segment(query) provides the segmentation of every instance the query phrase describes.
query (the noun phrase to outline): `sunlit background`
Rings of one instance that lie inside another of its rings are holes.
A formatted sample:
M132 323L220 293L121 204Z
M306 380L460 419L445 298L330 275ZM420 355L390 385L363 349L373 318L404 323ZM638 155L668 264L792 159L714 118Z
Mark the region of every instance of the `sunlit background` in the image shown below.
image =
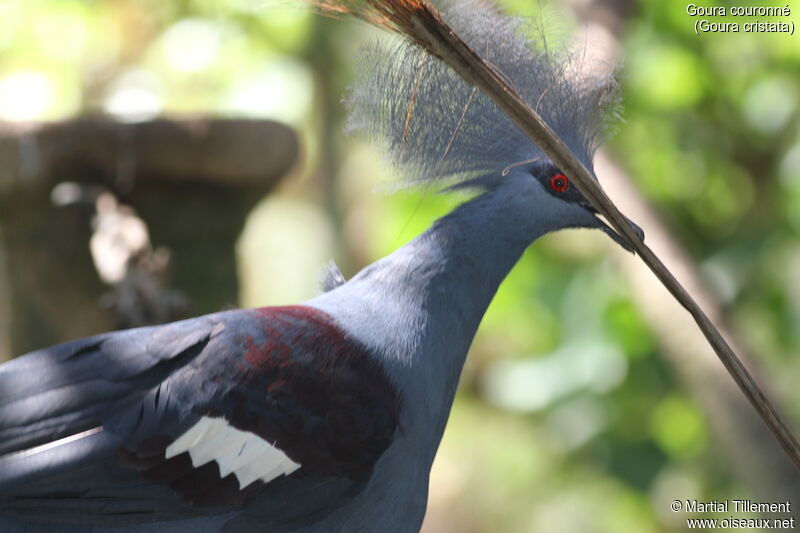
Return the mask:
M433 470L426 533L601 532L684 531L686 515L669 510L674 499L778 501L798 476L781 462L780 453L689 324L636 259L616 250L601 232L575 231L548 236L529 249L496 295L474 342L448 428ZM382 35L362 24L322 19L305 8L247 0L0 0L0 120L49 121L101 113L126 122L187 115L273 119L295 128L301 140L301 161L251 213L237 246L240 294L230 305L254 306L299 302L316 294L324 264L333 257L347 277L408 241L464 198L427 193L385 193L390 177L378 152L360 139L344 137L341 98L352 75L359 46ZM784 413L800 428L800 189L800 37L783 34L697 34L683 3L658 1L551 0L543 6L562 31L571 31L608 61L619 64L624 111L604 149L598 173L624 208L630 205L656 248L672 250L677 265L694 279ZM506 1L509 11L525 15L536 14L532 1Z

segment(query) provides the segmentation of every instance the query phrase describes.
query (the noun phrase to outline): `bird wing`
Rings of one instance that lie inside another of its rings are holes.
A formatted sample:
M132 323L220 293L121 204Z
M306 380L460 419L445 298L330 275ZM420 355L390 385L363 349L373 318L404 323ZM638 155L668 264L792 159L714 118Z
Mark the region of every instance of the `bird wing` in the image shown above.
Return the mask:
M158 327L117 332L61 345L24 356L0 367L0 515L94 525L120 525L187 518L243 509L261 521L289 527L321 516L364 487L374 465L393 439L400 411L398 396L379 363L339 328L330 316L307 305L231 311Z

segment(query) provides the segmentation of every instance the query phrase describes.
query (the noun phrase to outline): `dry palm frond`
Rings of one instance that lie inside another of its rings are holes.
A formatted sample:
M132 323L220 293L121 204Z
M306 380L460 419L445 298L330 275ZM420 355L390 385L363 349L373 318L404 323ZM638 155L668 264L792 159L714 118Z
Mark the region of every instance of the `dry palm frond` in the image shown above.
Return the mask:
M328 14L352 16L398 34L430 55L444 62L469 85L477 87L485 96L492 100L541 152L570 177L571 181L625 239L671 293L690 313L734 380L754 407L797 468L800 469L800 448L795 437L717 329L699 306L664 265L636 234L616 207L608 198L592 175L582 154L573 154L569 146L569 139L561 139L547 119L546 103L534 101L533 106L515 88L512 80L468 44L427 0L309 0ZM407 113L404 117L411 124L414 118ZM603 101L604 95L601 91L598 95L598 104ZM536 98L547 99L546 90Z

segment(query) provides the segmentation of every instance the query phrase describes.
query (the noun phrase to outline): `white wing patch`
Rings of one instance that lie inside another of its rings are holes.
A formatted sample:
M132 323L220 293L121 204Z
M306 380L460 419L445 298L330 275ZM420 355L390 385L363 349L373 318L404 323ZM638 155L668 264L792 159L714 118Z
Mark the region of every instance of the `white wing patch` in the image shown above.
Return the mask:
M254 434L236 429L223 418L202 417L199 421L171 444L166 450L167 459L185 452L189 453L193 467L198 467L213 460L218 463L222 479L233 471L242 490L258 479L266 483L282 475L287 475L300 468L300 464L294 462L279 449Z

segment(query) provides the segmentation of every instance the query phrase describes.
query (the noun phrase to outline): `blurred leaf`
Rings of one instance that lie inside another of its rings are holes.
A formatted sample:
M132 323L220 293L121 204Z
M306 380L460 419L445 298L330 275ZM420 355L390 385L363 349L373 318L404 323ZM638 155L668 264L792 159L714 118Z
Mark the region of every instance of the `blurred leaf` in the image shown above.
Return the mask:
M684 398L677 395L670 395L661 401L650 419L650 428L655 440L664 451L679 460L685 460L695 456L702 452L708 443L708 436L704 420L695 406Z

